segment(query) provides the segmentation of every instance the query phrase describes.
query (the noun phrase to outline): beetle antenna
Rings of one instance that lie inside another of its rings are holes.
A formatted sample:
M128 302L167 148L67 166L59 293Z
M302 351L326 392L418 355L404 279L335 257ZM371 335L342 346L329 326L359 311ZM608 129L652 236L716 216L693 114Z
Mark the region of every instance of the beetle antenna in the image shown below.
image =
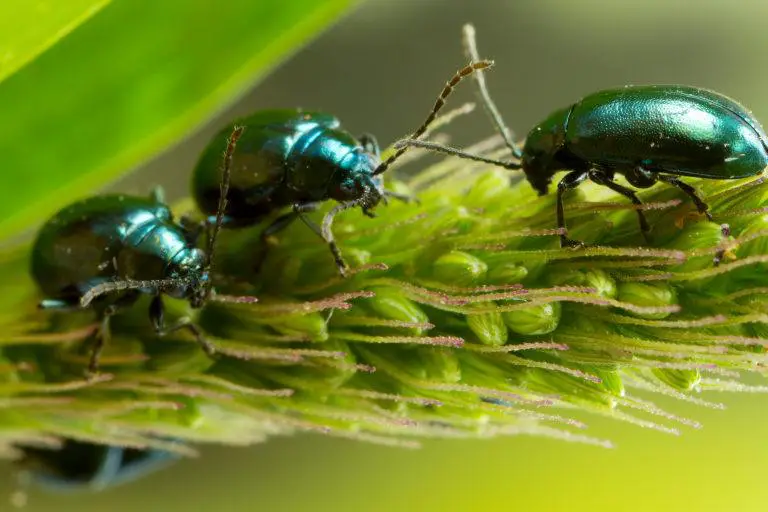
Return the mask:
M394 144L394 148L415 147L446 154L460 158L488 164L514 170L522 169L522 165L512 162L507 162L499 160L487 158L466 152L457 148L430 141L417 139L403 139Z
M500 133L505 143L512 153L513 156L518 159L522 158L522 151L515 143L513 134L504 121L499 111L491 97L487 87L484 74L482 70L478 70L473 76L475 82L477 86L477 91L488 115ZM466 55L473 61L479 60L479 54L476 41L476 32L473 24L465 24L463 28L463 43Z
M447 82L437 99L431 111L425 120L421 125L409 138L414 140L420 138L436 118L438 114L445 104L447 99L462 80L468 76L479 71L493 66L495 62L488 60L481 60L476 62L472 62L468 65L456 72L452 78ZM394 154L378 166L373 175L378 175L384 172L409 149L405 146L397 149Z
M80 298L80 308L87 308L94 299L105 294L137 289L148 288L152 289L159 293L163 291L172 289L185 281L184 279L176 278L152 280L130 280L130 279L106 282L95 285L86 291Z
M235 125L227 141L226 149L223 155L221 170L221 178L219 199L214 227L209 236L207 246L208 272L210 272L213 266L216 241L222 226L225 213L228 202L227 197L230 185L231 177L231 171L233 156L238 141L244 131L244 126ZM209 279L206 283L206 290L205 297L210 296L213 281Z

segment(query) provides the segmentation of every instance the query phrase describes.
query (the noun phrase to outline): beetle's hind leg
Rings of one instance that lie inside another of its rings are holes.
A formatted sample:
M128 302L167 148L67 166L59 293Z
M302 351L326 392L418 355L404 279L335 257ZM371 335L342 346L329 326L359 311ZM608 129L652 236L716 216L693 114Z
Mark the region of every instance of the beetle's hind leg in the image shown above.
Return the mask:
M205 353L210 357L216 356L216 350L214 346L203 334L200 328L187 317L180 318L174 325L166 327L164 320L164 304L160 294L154 296L150 304L149 311L150 319L158 336L162 337L177 331L184 329L188 330L194 337Z
M629 188L614 182L611 176L599 170L591 170L589 173L590 180L599 185L604 186L626 197L631 200L633 204L639 206L643 204L641 200L637 197L636 192ZM650 242L650 227L644 213L640 208L636 210L641 232L647 244Z
M561 247L574 247L583 246L582 242L568 238L566 234L567 230L564 214L563 196L567 191L572 190L579 186L589 175L588 171L578 170L570 172L563 177L558 184L556 197L557 219L558 228L563 231L560 236L560 243Z
M705 215L710 222L715 222L709 210L709 206L698 194L695 188L676 177L662 174L657 175L659 180L678 188L686 194L694 203L699 213ZM713 258L713 262L714 266L718 266L721 262L725 254L725 249L718 249ZM721 224L721 233L724 240L730 236L730 228L728 224Z
M313 232L322 237L321 229L304 214L319 209L320 203L307 203L305 204L294 204L291 211L278 217L263 230L260 235L260 249L255 262L254 268L255 273L259 271L266 258L269 246L269 238L273 235L285 229L294 221L298 218L302 220Z
M686 194L693 202L700 213L706 216L709 221L713 221L712 215L709 212L709 206L698 194L695 188L676 177L662 174L658 174L657 179L678 188Z

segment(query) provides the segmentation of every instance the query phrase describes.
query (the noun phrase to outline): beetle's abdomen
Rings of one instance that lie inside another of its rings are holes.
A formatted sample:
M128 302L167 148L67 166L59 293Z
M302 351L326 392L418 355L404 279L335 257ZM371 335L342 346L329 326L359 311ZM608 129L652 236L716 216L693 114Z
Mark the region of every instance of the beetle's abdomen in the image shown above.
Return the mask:
M658 172L668 171L681 175L723 179L747 177L759 173L768 163L765 133L748 111L733 101L710 91L678 86L641 86L601 92L586 97L576 104L567 122L565 150L571 155L582 161L617 169L624 169L639 166Z

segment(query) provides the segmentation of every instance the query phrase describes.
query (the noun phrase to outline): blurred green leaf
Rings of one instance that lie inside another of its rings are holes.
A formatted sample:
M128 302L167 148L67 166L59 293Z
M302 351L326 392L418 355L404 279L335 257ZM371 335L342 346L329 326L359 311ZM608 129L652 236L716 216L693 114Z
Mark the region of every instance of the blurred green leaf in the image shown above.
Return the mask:
M153 0L118 0L107 6L93 18L0 85L0 110L3 120L0 132L0 239L16 234L22 229L45 218L75 198L87 194L184 137L221 108L232 102L260 77L348 7L353 0L233 0L224 4L212 2L157 2Z
M4 0L0 13L0 76L0 82L22 67L110 3L110 0L70 0L63 2L16 0Z

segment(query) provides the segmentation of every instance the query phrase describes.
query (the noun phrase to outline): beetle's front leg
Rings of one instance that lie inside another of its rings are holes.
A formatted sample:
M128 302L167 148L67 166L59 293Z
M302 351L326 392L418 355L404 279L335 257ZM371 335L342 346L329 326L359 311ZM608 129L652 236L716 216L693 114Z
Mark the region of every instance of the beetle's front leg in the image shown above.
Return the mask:
M110 322L111 318L118 311L115 306L111 305L104 308L101 314L101 323L98 330L94 335L93 340L88 368L86 374L86 378L91 378L98 374L99 364L100 357L104 347L111 337Z
M301 205L294 205L294 210L299 215L303 222L327 243L335 262L340 275L345 276L346 274L347 265L343 258L340 249L332 236L328 237L319 226L303 214L306 212L313 211L319 207L319 203L308 203ZM371 212L363 208L363 213L370 217L376 216Z
M577 187L588 177L588 171L580 170L570 172L563 177L558 184L556 200L557 216L557 220L558 228L563 231L560 236L560 243L561 247L575 247L583 245L582 242L570 239L566 236L567 230L564 214L563 197L564 193Z
M200 328L187 317L183 317L170 327L166 327L164 321L164 305L160 294L154 296L149 308L149 315L157 336L162 337L182 329L188 330L194 337L205 353L210 357L216 356L216 350L213 344L205 338Z

